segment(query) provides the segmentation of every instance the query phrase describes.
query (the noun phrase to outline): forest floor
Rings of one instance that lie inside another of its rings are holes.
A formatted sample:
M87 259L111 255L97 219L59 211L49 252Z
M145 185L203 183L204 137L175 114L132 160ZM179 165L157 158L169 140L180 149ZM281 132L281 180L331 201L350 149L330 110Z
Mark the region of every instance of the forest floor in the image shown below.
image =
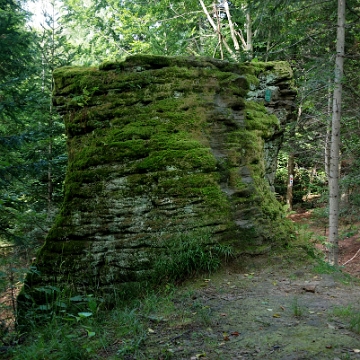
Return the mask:
M360 359L360 337L358 333L360 329L359 302L360 289L358 284L338 273L326 274L316 274L309 265L301 268L292 268L291 264L281 262L278 258L278 265L264 268L262 264L251 264L252 272L246 273L242 271L226 270L209 279L199 280L198 288L194 291L194 284L183 289L186 295L182 298L178 296L173 300L174 310L166 315L161 311L153 313L149 319L156 319L148 322L148 335L139 350L143 357L149 359L287 359ZM105 351L102 358L113 359L118 358L110 351L107 355ZM124 359L137 359L141 357L128 354Z
M49 337L49 330L45 331L47 335L38 334L7 354L8 359L118 359L131 360L135 359L158 360L172 359L176 360L255 359L329 359L333 360L360 359L360 256L353 257L360 247L358 231L353 227L342 229L340 264L354 258L340 270L331 267L324 261L309 259L304 250L293 249L288 252L275 254L271 257L250 257L234 261L217 273L190 281L178 287L168 286L164 293L151 295L128 309L103 315L100 321L93 319L58 331L62 335ZM325 251L325 228L309 211L291 215L292 220L307 227L307 232L311 231L319 249ZM61 347L61 343L84 349L85 356L78 356L67 346ZM42 336L49 339L43 341Z
M348 225L342 225L339 232L340 236L339 247L339 263L342 267L343 271L353 276L360 278L360 223L352 223ZM327 219L314 218L312 211L299 211L289 216L296 223L300 225L306 225L309 231L311 231L315 236L317 241L315 246L319 249L326 255L327 251L324 244L328 236Z
M124 359L224 359L332 359L360 359L360 283L357 278L360 274L360 257L354 256L360 248L359 233L353 225L352 228L342 227L339 264L349 261L339 272L330 267L324 262L306 262L282 254L270 260L262 258L249 258L241 266L234 264L207 279L199 279L195 282L191 281L178 290L172 301L172 311L166 311L166 305L148 316L148 333L137 354L123 354ZM326 227L317 219L312 217L312 213L308 211L290 215L293 221L306 227L313 235L317 248L326 254L325 240L327 235ZM101 354L104 359L119 358L109 349Z

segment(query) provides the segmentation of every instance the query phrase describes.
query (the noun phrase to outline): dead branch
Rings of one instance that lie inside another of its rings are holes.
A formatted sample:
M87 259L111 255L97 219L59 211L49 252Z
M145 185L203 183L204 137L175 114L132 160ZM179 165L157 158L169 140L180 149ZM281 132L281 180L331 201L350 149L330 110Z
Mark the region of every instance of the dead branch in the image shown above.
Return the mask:
M350 262L357 256L360 251L360 247L358 250L352 258L347 261L343 264L341 265L344 266Z

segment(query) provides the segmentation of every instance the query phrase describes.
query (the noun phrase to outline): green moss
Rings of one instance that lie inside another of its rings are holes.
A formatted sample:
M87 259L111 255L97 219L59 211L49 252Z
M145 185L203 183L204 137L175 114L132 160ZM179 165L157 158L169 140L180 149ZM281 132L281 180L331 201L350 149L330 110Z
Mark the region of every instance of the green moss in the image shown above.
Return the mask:
M274 115L270 115L262 104L251 101L246 101L246 105L245 109L246 113L246 129L251 131L253 130L257 130L261 131L262 138L267 138L272 136L276 130L280 129L280 122L278 118Z
M169 150L155 151L136 165L136 168L140 171L151 171L164 170L168 167L174 166L172 167L188 170L200 169L205 172L214 170L215 168L216 162L209 149L199 148L198 149L178 150Z
M159 194L163 194L175 196L184 195L201 197L200 196L205 193L203 191L204 188L215 188L217 192L220 192L216 179L217 178L216 174L201 174L193 173L189 174L179 173L175 173L173 177L166 176L158 178L158 190Z

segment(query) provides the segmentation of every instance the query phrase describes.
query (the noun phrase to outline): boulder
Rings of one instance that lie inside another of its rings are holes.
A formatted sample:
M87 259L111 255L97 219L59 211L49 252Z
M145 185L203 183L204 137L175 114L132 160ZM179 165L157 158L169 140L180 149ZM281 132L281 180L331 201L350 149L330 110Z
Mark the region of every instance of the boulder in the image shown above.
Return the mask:
M231 63L210 58L149 56L136 55L119 62L109 62L97 67L62 67L54 72L55 88L53 103L65 121L68 147L68 165L65 182L65 196L63 206L34 264L36 270L27 276L24 289L19 297L19 303L23 308L39 287L72 288L72 294L91 293L112 294L159 278L163 270L168 271L170 260L190 248L217 249L230 247L235 254L263 254L289 241L291 228L272 190L277 157L285 126L293 116L295 92L292 86L292 70L287 62L249 63Z

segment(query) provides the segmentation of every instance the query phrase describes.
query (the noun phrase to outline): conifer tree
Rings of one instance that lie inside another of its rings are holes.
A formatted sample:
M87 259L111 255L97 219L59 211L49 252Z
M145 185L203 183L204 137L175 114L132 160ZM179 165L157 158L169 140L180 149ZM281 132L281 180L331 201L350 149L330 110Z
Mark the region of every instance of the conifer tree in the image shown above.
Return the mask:
M9 26L5 28L5 21L0 21L1 30L6 36L0 34L0 47L5 49L0 68L6 76L0 78L0 106L5 111L0 111L0 144L1 148L0 177L0 210L1 236L18 243L32 245L41 243L51 223L62 198L62 189L66 160L64 126L59 116L53 111L51 97L53 86L52 73L56 67L69 64L72 52L69 50L61 29L56 23L56 12L49 9L44 13L43 29L30 29L26 24L27 14L14 2L8 0L0 15L7 19Z
M30 72L29 68L31 63L32 53L33 35L25 30L25 24L27 15L15 0L0 0L0 7L0 121L0 236L10 236L8 228L13 226L12 221L15 213L19 211L24 205L19 189L25 171L24 163L18 156L17 151L29 138L24 121L24 109L27 105L31 96L30 86L26 81Z
M340 134L342 107L342 89L345 48L345 0L338 0L336 51L336 55L334 79L333 104L332 111L331 146L330 151L330 163L329 186L329 242L331 245L329 253L329 262L333 265L338 265L338 257L339 253L338 248L338 232L339 216L340 194L339 188L340 140Z

